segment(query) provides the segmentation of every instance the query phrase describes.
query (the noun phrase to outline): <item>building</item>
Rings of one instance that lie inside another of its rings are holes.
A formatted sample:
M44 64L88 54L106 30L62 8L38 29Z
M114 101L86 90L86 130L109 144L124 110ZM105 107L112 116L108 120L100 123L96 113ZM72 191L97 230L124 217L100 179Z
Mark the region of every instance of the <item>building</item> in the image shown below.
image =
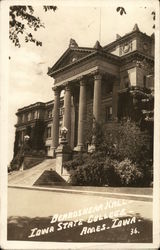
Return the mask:
M154 35L149 36L139 30L138 26L136 23L133 30L122 37L117 35L115 41L103 47L97 41L94 48L79 47L75 40L71 39L69 47L60 58L48 71L48 75L55 79L53 88L54 94L54 100L46 103L39 102L20 109L17 112L18 121L16 125L17 141L17 145L20 146L23 144L25 134L29 134L33 138L38 122L42 124L44 129L38 134L44 144L47 156L54 156L59 143L60 128L63 126L68 129L67 139L72 150L79 151L83 150L85 146L85 129L86 119L89 113L92 113L97 122L104 122L110 124L116 122L119 117L118 113L121 108L121 115L125 115L125 109L127 104L123 98L122 94L127 93L127 89L131 86L145 88L153 88L154 84L152 71L154 63ZM123 105L119 105L120 98L123 99Z

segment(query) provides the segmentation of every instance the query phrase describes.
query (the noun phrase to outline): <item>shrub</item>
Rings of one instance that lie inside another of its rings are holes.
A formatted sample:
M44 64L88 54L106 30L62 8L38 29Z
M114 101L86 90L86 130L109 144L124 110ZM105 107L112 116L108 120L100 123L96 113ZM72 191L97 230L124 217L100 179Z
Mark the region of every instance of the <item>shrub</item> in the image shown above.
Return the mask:
M102 186L108 183L104 172L104 161L101 161L90 158L90 160L88 157L88 159L83 165L77 166L77 168L71 171L70 170L71 176L70 175L71 181L71 182L73 185L77 185L96 186Z
M84 158L83 160L82 153L81 155L80 153L76 155L73 160L68 161L64 163L63 162L63 167L68 171L76 170L76 168L84 163Z
M11 169L12 171L17 170L19 170L22 163L24 159L24 156L22 150L20 150L17 154L12 160L10 164Z
M115 123L112 127L108 128L107 126L102 128L101 124L96 124L93 131L94 139L94 143L96 151L91 154L78 154L73 160L68 162L64 164L64 167L70 172L71 176L71 183L75 185L80 185L101 186L105 185L114 186L149 186L152 180L152 141L150 135L141 131L138 126L134 122L126 121L122 123Z
M111 186L121 186L121 182L119 176L116 171L116 168L119 163L117 160L114 160L109 157L107 157L104 164L104 171L106 176L107 182L108 185Z
M105 150L112 159L117 159L118 161L122 161L126 158L130 159L133 163L143 164L143 162L150 158L151 160L153 151L152 146L152 139L149 134L146 133L141 131L139 127L134 123L129 121L126 122L117 124L111 128L109 129L104 127L105 134L104 135L103 149L101 150Z
M149 186L150 183L152 178L148 178L145 182L146 174L143 173L143 169L138 167L137 165L127 158L120 162L115 159L111 159L109 156L105 155L101 152L94 152L92 155L88 154L83 155L79 156L75 159L64 164L64 166L70 173L70 183L73 185L97 186L127 186Z
M92 154L85 153L83 154L80 153L72 160L64 163L63 166L65 168L70 172L70 182L74 185L81 185L96 186L100 186L106 184L107 182L104 175L104 155L100 152L95 152Z
M142 185L142 181L143 175L142 170L140 169L133 163L127 158L124 159L124 160L119 163L115 166L115 171L118 176L120 180L121 186L140 186Z

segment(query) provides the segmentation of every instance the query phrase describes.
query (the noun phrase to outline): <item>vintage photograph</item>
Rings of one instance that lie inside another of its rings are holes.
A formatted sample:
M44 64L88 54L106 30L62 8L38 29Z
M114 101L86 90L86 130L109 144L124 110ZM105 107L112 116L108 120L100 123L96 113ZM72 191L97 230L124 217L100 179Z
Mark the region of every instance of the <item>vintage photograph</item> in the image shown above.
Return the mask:
M159 233L158 228L160 219L156 215L158 208L159 191L157 170L158 164L155 152L155 140L159 140L157 116L155 112L159 79L157 67L159 58L155 50L159 48L159 28L157 20L159 16L159 1L121 1L79 1L30 1L1 1L2 8L5 4L5 14L8 10L8 26L7 53L8 66L7 74L8 78L7 89L7 122L8 146L4 149L7 153L7 166L3 166L2 171L6 171L6 224L5 238L1 248L8 249L16 243L17 249L39 249L54 249L56 243L61 243L66 248L75 249L87 247L84 243L90 243L96 250L101 242L108 249L118 243L120 249L129 246L134 249L144 246L144 249L158 249ZM156 153L160 144L157 142Z

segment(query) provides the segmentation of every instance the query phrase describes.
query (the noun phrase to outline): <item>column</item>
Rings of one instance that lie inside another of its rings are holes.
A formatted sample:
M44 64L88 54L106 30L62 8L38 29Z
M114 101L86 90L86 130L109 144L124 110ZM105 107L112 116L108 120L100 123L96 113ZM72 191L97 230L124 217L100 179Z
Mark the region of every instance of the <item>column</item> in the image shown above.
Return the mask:
M79 109L78 126L78 143L76 149L78 151L82 151L84 147L85 136L84 131L85 133L85 128L86 112L86 105L87 107L86 100L86 85L83 78L81 79L80 80L80 84L79 101Z
M70 145L71 129L71 90L69 84L67 83L65 87L64 102L64 113L63 120L64 128L65 126L68 130L67 137L68 144Z
M98 73L98 75L97 73L94 77L94 90L93 105L93 115L95 119L96 122L100 122L101 120L101 83L102 75Z
M59 118L60 102L60 89L59 89L56 87L53 88L54 94L54 101L53 118L53 139L52 143L53 153L54 156L55 150L58 146L59 142Z
M116 79L113 84L112 97L112 116L113 120L117 120L118 103L118 98L119 82L119 78L116 78Z

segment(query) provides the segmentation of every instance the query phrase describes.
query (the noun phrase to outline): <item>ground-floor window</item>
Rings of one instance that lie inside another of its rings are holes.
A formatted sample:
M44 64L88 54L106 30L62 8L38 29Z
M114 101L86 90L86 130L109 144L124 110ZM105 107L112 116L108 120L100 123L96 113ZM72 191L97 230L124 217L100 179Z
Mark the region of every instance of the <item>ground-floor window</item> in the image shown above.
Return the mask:
M47 138L50 138L51 136L51 127L47 127Z
M111 120L112 118L112 106L110 106L106 107L106 109L105 118L106 122Z
M50 146L46 146L46 154L49 155L50 149L51 147Z

